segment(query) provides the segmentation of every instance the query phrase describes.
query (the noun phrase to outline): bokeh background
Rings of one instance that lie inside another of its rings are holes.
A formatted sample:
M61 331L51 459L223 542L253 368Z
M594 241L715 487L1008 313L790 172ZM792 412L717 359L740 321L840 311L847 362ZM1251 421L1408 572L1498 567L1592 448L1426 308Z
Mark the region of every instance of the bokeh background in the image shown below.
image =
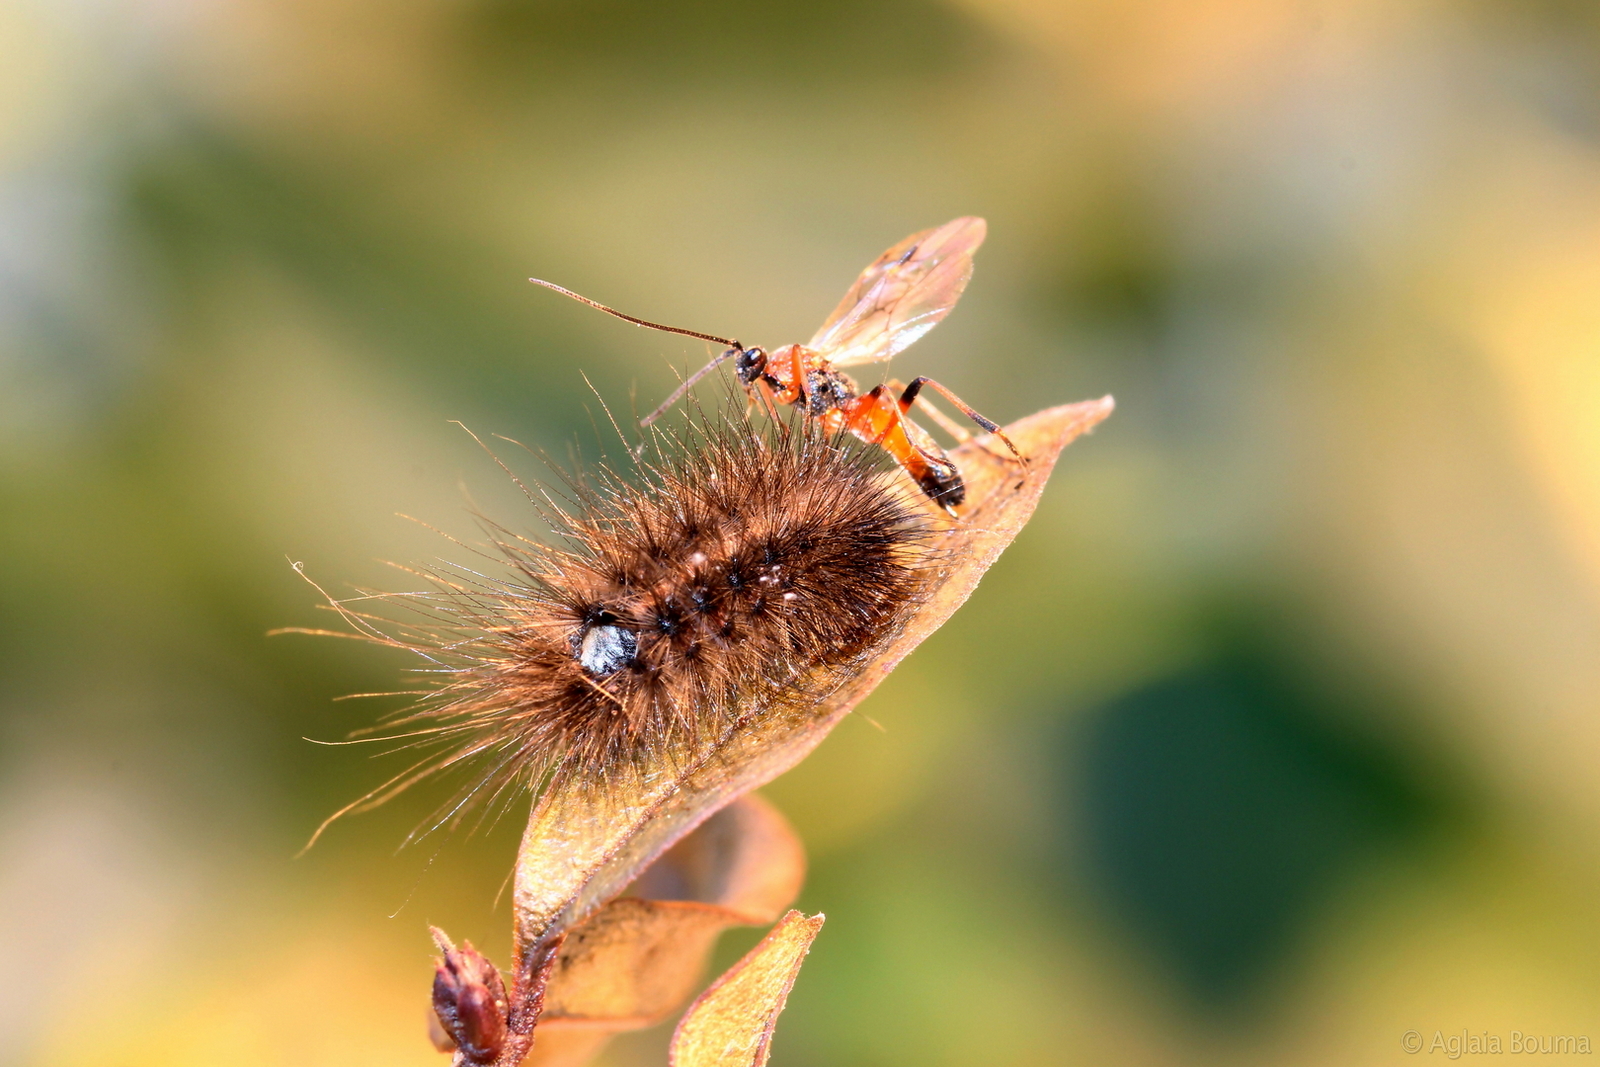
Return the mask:
M1058 402L1115 394L1117 415L1066 455L1037 517L964 609L807 762L767 791L803 831L815 864L802 904L830 915L777 1034L780 1067L1407 1063L1402 1035L1600 1035L1600 8L1584 0L809 0L762 4L625 0L8 0L0 8L0 1063L51 1066L443 1064L423 1035L432 921L504 958L510 918L502 895L519 821L397 849L439 797L426 792L340 824L304 858L294 855L323 816L384 778L391 764L302 739L338 739L380 710L336 695L395 686L403 660L359 643L264 634L323 621L290 559L331 588L410 585L385 564L460 554L406 515L474 540L474 507L515 528L537 525L514 486L450 419L563 455L606 448L596 393L622 412L652 406L706 347L627 327L525 283L535 273L645 316L771 345L806 338L864 264L906 234L964 213L986 215L992 232L960 309L894 366L937 377L1001 422ZM658 1031L618 1042L611 1067L665 1063Z

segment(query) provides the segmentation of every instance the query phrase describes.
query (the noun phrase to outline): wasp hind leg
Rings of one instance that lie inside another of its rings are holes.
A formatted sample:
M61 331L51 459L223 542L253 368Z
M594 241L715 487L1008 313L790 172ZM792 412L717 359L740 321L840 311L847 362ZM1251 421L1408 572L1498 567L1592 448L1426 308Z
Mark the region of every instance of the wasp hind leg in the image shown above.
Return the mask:
M1003 442L1017 461L1026 467L1028 462L1004 433L999 426L973 409L943 385L932 379L920 376L902 388L897 380L885 384L888 389L901 389L898 407L902 414L908 414L912 405L918 401L923 386L931 387L942 395L977 425ZM971 438L971 434L925 398L921 398L922 405L939 425L963 443Z
M972 439L973 435L967 428L955 420L934 404L926 397L913 394L916 401L932 420L960 443L965 443ZM904 393L907 388L906 383L892 377L884 383L884 387L891 392ZM909 414L909 404L903 409Z

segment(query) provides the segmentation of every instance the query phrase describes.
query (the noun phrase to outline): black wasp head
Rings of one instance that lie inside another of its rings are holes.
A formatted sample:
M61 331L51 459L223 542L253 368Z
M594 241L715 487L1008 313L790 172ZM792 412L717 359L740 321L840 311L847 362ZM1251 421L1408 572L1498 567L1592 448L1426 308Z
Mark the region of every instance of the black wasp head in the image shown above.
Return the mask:
M735 351L735 370L741 382L746 385L752 384L763 372L767 363L767 354L760 347L746 348L739 347Z

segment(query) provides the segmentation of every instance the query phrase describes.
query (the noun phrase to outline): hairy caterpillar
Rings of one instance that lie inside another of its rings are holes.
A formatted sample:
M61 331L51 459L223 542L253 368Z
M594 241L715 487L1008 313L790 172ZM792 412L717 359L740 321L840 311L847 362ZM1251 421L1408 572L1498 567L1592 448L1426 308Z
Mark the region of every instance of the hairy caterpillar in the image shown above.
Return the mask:
M639 460L631 477L605 467L589 480L572 479L564 502L544 492L541 507L557 533L556 543L528 540L496 526L493 540L505 573L494 576L464 569L428 572L434 591L378 597L411 606L417 617L406 622L372 614L355 601L329 601L365 639L417 653L431 682L414 705L390 716L378 736L426 750L413 766L332 817L379 804L425 776L462 765L475 771L430 825L450 822L567 762L599 784L621 764L647 751L661 752L736 727L742 716L789 701L815 700L896 635L926 589L927 510L876 467L870 452L803 422L758 429L742 418L698 419L678 433L658 432L652 458Z

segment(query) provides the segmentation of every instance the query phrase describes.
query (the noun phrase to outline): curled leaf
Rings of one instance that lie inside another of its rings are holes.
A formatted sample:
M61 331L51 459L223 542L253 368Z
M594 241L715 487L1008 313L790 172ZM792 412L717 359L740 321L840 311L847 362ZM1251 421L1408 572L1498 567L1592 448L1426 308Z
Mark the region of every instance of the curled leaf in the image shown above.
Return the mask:
M808 918L797 911L790 911L761 942L703 993L686 1013L673 1034L668 1067L763 1067L769 1060L773 1032L804 959L824 921L823 914Z

